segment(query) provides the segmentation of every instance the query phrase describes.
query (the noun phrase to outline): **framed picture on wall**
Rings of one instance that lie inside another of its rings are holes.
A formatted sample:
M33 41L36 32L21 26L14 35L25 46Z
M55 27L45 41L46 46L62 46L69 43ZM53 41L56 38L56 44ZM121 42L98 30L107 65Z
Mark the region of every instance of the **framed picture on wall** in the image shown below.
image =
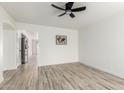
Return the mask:
M67 45L67 36L65 35L56 35L56 45Z

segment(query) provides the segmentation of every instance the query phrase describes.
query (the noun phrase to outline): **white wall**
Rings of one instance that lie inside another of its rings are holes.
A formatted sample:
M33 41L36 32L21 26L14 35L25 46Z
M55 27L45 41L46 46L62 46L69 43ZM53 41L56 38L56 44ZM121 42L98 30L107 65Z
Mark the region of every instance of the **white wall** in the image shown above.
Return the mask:
M4 30L3 33L3 56L4 70L15 69L16 69L17 64L16 61L16 31L10 30Z
M3 34L2 27L2 23L0 23L0 83L3 79Z
M36 40L32 40L32 55L35 56L37 55L37 51L38 45L37 46L38 41Z
M80 57L80 62L94 67L110 73L121 77L124 78L124 12L122 11L123 12L119 13L116 15L107 19L103 20L100 22L96 23L93 25L89 26L85 28L80 29L79 34L79 41L80 53L79 51Z
M47 27L49 28L44 27L40 32L39 30L39 65L44 65L59 64L64 63L79 62L78 57L78 31L68 30L67 29L53 28ZM68 38L67 45L56 45L56 41L55 39L56 35L67 35L67 40Z
M10 26L14 27L15 26L14 21L2 7L0 5L0 83L3 79L3 72L4 68L3 57L3 25L4 23L8 23Z
M55 64L68 63L73 62L77 62L79 61L78 56L78 31L69 29L58 28L54 27L43 26L37 25L26 24L22 23L18 23L17 26L18 24L18 29L24 29L28 31L31 31L38 32L38 36L39 40L38 39L39 44L38 55L38 64L39 66ZM55 39L56 35L67 35L68 41L67 40L68 44L66 45L56 45L56 41Z

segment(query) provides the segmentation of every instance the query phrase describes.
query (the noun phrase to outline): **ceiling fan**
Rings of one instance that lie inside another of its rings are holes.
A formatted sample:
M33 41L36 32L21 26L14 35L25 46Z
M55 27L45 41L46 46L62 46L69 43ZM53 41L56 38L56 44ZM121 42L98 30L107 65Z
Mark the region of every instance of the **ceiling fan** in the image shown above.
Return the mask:
M75 8L72 9L74 2L69 2L65 4L65 8L62 8L57 6L53 4L50 5L53 6L53 7L63 11L65 12L57 16L59 16L60 17L66 14L69 15L70 15L71 18L74 18L75 16L73 12L80 12L86 10L86 6Z

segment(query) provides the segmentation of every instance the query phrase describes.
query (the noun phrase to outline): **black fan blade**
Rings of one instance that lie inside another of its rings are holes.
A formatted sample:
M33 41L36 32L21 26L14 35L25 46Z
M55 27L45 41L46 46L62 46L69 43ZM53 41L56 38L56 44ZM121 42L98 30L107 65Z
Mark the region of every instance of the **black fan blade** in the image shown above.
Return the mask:
M70 15L71 18L74 18L75 16L72 12Z
M66 10L53 4L50 5L58 9L63 10L65 11Z
M57 16L59 16L60 17L66 14L66 12L63 13Z
M70 11L74 12L78 12L81 11L86 10L86 6L83 7L75 8Z
M66 4L66 10L71 10L72 6L73 6L74 2L69 2L67 3Z

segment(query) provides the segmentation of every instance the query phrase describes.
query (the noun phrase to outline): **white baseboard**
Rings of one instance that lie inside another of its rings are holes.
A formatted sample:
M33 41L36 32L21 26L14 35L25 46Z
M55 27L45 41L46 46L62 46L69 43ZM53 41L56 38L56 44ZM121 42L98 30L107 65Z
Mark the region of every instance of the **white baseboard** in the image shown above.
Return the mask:
M105 69L98 66L86 64L86 62L80 62L80 63L90 67L96 69L97 69L104 72L112 75L119 78L124 79L124 75L122 75L118 73Z
M64 64L75 63L79 63L79 61L74 61L76 62L70 62L60 63L56 64L58 63L50 64L46 64L38 65L38 67L47 66L53 65L57 65L61 64L59 65Z
M17 66L13 66L15 67L5 67L3 71L10 70L17 69Z

